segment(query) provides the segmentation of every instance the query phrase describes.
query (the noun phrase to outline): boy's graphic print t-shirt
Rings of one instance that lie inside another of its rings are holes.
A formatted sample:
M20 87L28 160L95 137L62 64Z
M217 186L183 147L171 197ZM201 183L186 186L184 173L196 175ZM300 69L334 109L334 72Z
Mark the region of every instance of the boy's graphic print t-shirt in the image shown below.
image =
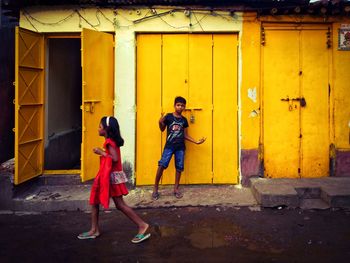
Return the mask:
M188 123L187 119L183 116L179 117L180 118L175 117L172 113L168 113L165 117L165 118L164 122L167 127L167 139L165 147L172 148L178 150L183 150L185 149L184 136L184 129L188 127Z

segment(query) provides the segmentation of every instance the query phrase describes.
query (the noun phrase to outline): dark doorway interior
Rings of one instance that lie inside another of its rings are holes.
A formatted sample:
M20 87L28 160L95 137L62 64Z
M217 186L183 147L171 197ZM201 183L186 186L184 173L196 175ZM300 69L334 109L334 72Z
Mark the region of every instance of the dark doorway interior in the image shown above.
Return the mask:
M81 146L82 134L81 128L82 124L82 116L80 108L82 101L82 90L81 55L80 50L81 46L81 42L79 38L49 38L47 42L46 72L45 117L45 164L44 169L49 170L80 169Z

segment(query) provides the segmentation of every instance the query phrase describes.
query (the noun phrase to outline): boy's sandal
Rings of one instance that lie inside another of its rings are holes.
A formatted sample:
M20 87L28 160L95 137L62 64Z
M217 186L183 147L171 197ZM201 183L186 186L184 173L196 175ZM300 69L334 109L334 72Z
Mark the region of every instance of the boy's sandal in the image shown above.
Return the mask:
M77 236L77 238L82 240L87 239L94 239L100 236L100 234L90 234L89 232L85 232L80 234Z
M158 200L160 196L161 195L157 192L153 192L152 195L152 199L154 200Z
M150 233L146 233L144 234L137 234L131 241L131 242L136 244L141 242L149 238L151 235Z
M183 196L184 195L180 192L174 192L174 196L178 199L181 199Z

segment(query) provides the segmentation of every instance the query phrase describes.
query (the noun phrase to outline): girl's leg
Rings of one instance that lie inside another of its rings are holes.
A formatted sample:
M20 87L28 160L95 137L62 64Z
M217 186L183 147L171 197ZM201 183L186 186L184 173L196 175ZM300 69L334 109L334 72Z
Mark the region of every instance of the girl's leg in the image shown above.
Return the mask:
M99 205L91 205L91 227L89 231L79 234L78 237L80 239L85 239L98 237L100 234L99 223L98 225L99 219Z
M99 205L92 205L91 208L91 228L90 233L92 234L99 235L100 233L99 224Z
M134 210L125 203L122 196L117 196L119 197L113 197L113 200L117 209L121 211L131 220L138 226L138 234L144 234L147 230L149 226L149 225L140 218L134 211Z

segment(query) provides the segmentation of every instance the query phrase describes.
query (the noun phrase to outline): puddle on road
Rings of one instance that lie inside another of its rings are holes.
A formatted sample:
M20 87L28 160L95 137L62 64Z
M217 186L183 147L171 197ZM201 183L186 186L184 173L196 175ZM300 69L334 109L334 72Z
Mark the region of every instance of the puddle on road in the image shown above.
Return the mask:
M218 222L219 221L207 220L197 221L191 225L187 225L187 227L180 227L172 225L156 225L154 229L158 236L162 238L168 238L176 240L184 239L188 241L188 244L194 248L201 249L208 249L226 247L240 247L256 252L262 252L274 254L282 253L284 250L281 246L273 241L267 236L263 236L258 233L254 233L235 224L232 221L226 220Z
M208 228L194 228L195 231L188 236L184 237L188 239L189 239L193 247L200 248L200 249L211 248L216 248L230 245L229 244L225 239L224 236L217 234L219 233L214 233L212 229Z
M232 223L233 222L225 221L220 223L216 222L201 222L198 224L194 225L190 228L185 230L188 234L184 236L190 243L193 247L201 249L207 249L225 247L232 247L236 246L243 247L249 250L257 252L267 252L275 254L281 253L285 250L275 244L274 244L264 237L255 233L251 233ZM173 229L172 235L176 235L176 231L177 230Z
M178 230L174 227L164 226L157 226L159 225L155 226L155 231L159 236L164 237L172 237L177 235L178 234Z

